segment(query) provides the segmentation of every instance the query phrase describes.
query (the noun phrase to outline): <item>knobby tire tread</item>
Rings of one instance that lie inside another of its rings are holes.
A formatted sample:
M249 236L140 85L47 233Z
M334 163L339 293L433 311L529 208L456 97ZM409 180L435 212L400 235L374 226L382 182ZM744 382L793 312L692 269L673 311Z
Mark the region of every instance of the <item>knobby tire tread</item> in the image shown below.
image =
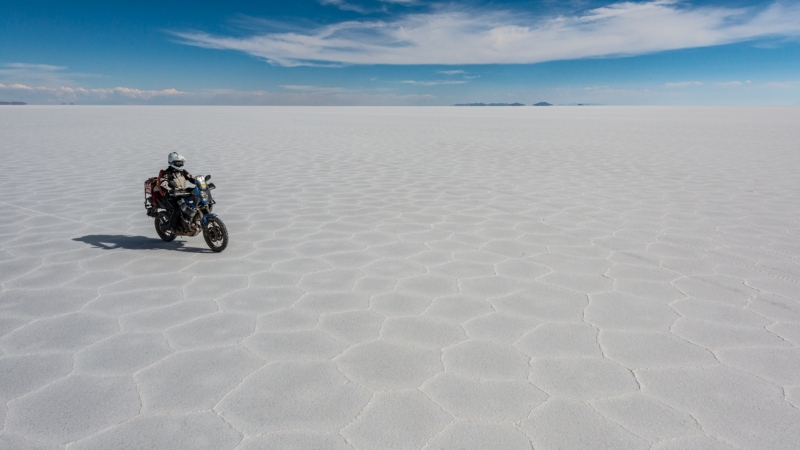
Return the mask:
M222 252L227 247L229 238L228 233L226 227L222 221L218 218L214 218L209 220L207 224L203 228L203 235L204 239L211 250L217 252ZM215 247L213 243L209 237L209 233L208 229L212 224L216 224L219 228L222 235L222 241L221 246Z

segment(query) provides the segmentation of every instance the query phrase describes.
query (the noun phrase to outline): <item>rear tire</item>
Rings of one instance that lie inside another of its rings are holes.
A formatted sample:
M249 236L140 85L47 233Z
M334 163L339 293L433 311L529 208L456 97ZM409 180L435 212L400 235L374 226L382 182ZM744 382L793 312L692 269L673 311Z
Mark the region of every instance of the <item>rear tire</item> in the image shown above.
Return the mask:
M227 247L229 239L227 230L223 222L218 218L211 218L203 227L203 235L206 242L210 249L215 252L222 252Z
M155 229L158 235L163 241L168 242L172 241L177 237L173 230L170 229L169 225L170 221L169 219L169 215L166 211L158 212L154 220Z

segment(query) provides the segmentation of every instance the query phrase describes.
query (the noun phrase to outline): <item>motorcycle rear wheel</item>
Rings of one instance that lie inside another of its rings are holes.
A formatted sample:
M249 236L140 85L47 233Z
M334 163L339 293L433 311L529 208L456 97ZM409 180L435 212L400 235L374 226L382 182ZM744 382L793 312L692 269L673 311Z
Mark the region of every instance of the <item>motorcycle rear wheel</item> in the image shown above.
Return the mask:
M211 218L203 227L203 235L206 242L210 249L215 252L222 252L228 245L229 238L227 230L223 222L218 218Z
M164 211L160 211L154 219L154 223L156 231L159 236L162 240L166 242L170 242L174 240L177 236L173 230L169 229L169 222L170 222L168 213Z

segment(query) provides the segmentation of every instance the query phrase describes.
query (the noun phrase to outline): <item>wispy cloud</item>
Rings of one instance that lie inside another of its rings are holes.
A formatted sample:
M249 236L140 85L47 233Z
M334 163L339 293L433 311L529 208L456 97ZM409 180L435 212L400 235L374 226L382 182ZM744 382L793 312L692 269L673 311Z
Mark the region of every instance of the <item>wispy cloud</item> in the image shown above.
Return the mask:
M793 89L800 88L800 81L775 81L771 82L765 82L762 86L766 88L779 89Z
M703 85L703 83L699 81L686 81L684 82L668 82L664 84L665 89L666 88L681 88L697 86Z
M714 6L701 7L685 5L671 0L656 0L644 3L618 2L577 15L540 18L514 11L450 7L427 13L408 14L392 21L366 20L348 21L317 28L261 34L244 37L214 35L202 32L173 32L184 44L207 48L241 51L264 59L273 64L286 66L332 64L459 64L530 63L578 58L632 55L676 49L719 45L769 37L800 36L800 3L776 3L761 9Z
M310 92L317 93L340 93L345 91L345 89L341 87L328 87L309 85L281 85L280 87L287 90L296 91Z
M750 79L743 82L741 81L735 80L737 81L721 82L714 83L715 86L723 87L728 88L732 88L741 86L745 84L749 84L751 83Z
M330 5L335 6L342 10L347 11L351 11L358 12L364 14L372 12L372 9L368 9L356 4L350 3L344 0L319 0L319 3L323 5Z
M0 84L0 99L40 104L78 103L83 104L165 104L188 105L408 105L435 104L437 97L430 94L400 94L378 90L367 91L349 90L339 87L329 87L298 85L289 85L281 86L284 92L220 90L206 90L195 92L185 92L174 89L156 90L145 90L123 87L108 89L94 89L67 87L56 88L21 84Z
M148 100L155 97L166 96L184 96L192 94L174 89L156 90L143 90L125 87L107 88L93 88L89 89L83 88L63 87L55 88L43 86L31 86L17 83L8 85L0 84L0 89L7 90L13 90L34 92L42 94L47 94L57 99L70 100L85 98L105 99L111 97L116 97L140 100Z
M417 0L373 0L364 5L363 2L359 3L346 0L318 0L320 4L334 6L344 11L353 11L363 14L367 14L385 10L385 8L375 3L404 5L402 6L409 6L417 4Z
M403 80L398 83L405 84L424 86L449 85L453 85L464 84L468 81L460 80L441 80L427 81L407 80Z
M2 66L13 69L45 71L51 72L56 71L65 70L68 68L64 66L58 66L43 64L12 63L2 65Z
M81 79L99 77L99 75L94 74L76 73L67 71L68 67L45 64L35 64L15 62L0 65L0 80L12 83L33 83L51 86L73 85L75 79Z

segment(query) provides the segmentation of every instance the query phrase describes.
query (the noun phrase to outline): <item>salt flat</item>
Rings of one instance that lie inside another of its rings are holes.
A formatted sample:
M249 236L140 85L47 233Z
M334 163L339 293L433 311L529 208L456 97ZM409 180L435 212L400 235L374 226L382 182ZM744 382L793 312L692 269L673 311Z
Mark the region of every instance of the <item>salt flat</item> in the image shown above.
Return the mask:
M437 108L59 107L0 107L0 284L0 420L0 449L206 448L211 449L794 449L800 435L800 108L671 108L649 107ZM185 154L192 174L212 173L219 214L232 234L229 248L221 255L209 252L200 236L162 244L143 208L142 181L158 173L171 150Z

